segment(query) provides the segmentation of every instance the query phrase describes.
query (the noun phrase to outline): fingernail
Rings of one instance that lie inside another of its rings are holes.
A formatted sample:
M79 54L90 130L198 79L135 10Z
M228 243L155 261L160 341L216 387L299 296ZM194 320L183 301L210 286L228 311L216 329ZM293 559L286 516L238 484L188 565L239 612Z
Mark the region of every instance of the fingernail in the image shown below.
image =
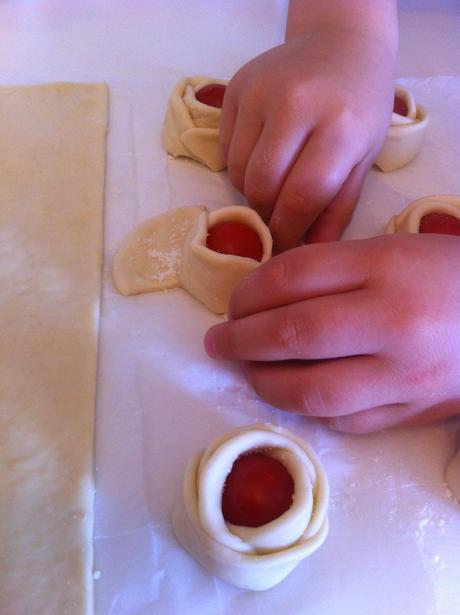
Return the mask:
M218 354L216 346L216 340L215 335L213 329L209 329L205 335L204 340L204 347L207 354L212 358L217 359L219 355Z

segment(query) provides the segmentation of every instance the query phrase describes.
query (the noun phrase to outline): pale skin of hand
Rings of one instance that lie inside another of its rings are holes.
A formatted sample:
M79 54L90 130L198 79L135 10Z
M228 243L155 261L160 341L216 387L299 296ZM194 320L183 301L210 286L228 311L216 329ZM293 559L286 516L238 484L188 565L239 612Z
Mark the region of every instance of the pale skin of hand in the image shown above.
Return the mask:
M397 50L397 12L393 0L291 0L286 33L286 43L262 54L241 68L229 83L223 104L220 134L230 180L269 224L274 240L275 251L280 252L296 246L302 241L328 241L338 239L349 222L359 197L366 174L382 145L391 115L394 92L394 69Z
M457 272L460 255L460 238L443 235L410 235L381 236L373 239L308 245L277 256L250 274L233 294L229 314L230 320L209 330L205 339L206 351L215 359L241 361L249 382L260 396L276 407L318 418L337 430L356 433L370 432L402 424L418 424L460 414L460 279Z

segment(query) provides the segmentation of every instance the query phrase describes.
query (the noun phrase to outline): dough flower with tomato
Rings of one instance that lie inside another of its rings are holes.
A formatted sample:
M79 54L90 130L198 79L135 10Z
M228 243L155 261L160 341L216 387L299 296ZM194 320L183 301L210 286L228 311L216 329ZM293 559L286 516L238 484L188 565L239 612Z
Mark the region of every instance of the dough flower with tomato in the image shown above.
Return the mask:
M219 140L219 124L223 99L227 81L200 76L183 78L176 85L170 97L163 127L162 138L165 149L174 157L184 156L195 160L207 166L214 171L219 171L227 167L221 152Z
M130 295L182 287L214 313L227 313L230 296L245 276L271 257L272 239L269 229L255 211L243 206L229 206L210 213L204 206L196 205L173 209L166 213L143 222L128 235L114 256L112 272L113 281L121 294Z
M412 92L397 84L395 90L394 105L391 120L383 146L374 164L384 172L392 171L401 168L413 160L420 152L428 122L428 114L424 107L416 104Z
M284 579L300 562L318 548L325 540L328 530L327 514L329 491L327 477L315 453L305 441L286 429L268 424L256 424L251 426L234 430L218 438L205 450L194 455L188 464L185 474L182 493L173 511L173 526L178 541L207 570L229 583L239 587L254 590L264 590L272 587Z
M201 302L210 310L216 313L227 313L230 296L245 276L271 257L272 239L269 229L255 211L243 206L231 206L210 212L204 211L199 215L184 241L179 268L179 278L182 287Z
M398 215L391 218L386 229L386 233L390 234L401 233L434 233L441 234L460 235L460 195L434 195L421 198L411 203Z

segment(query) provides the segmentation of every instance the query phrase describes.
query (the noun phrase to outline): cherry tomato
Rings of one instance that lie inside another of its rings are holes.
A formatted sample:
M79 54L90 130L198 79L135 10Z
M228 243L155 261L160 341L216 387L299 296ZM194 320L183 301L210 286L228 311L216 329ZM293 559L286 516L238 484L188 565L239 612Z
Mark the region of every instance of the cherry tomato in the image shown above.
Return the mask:
M224 95L226 90L226 86L222 84L208 84L196 92L195 95L196 99L205 104L217 108L222 108Z
M420 221L419 230L420 233L434 233L439 234L460 235L460 219L457 218L448 214L435 212L424 215Z
M224 518L227 522L240 526L259 527L276 519L289 509L292 504L294 492L294 483L292 477L281 462L260 452L250 452L239 457L234 463L225 483L222 498L222 510Z
M255 231L243 223L235 221L219 222L209 229L206 246L210 249L220 253L252 258L253 260L261 261L263 253L263 247L259 236Z
M394 99L393 112L399 115L406 117L408 113L408 109L405 101L401 98L396 95L395 94Z

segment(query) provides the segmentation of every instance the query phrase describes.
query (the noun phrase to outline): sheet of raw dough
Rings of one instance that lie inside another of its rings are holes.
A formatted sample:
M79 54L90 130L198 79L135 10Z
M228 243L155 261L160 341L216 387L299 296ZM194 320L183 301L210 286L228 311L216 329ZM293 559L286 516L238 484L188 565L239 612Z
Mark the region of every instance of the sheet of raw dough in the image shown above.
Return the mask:
M104 84L60 84L0 88L0 546L0 612L4 615L72 615L92 612L92 563L93 485L92 470L99 305L102 256L107 90Z

